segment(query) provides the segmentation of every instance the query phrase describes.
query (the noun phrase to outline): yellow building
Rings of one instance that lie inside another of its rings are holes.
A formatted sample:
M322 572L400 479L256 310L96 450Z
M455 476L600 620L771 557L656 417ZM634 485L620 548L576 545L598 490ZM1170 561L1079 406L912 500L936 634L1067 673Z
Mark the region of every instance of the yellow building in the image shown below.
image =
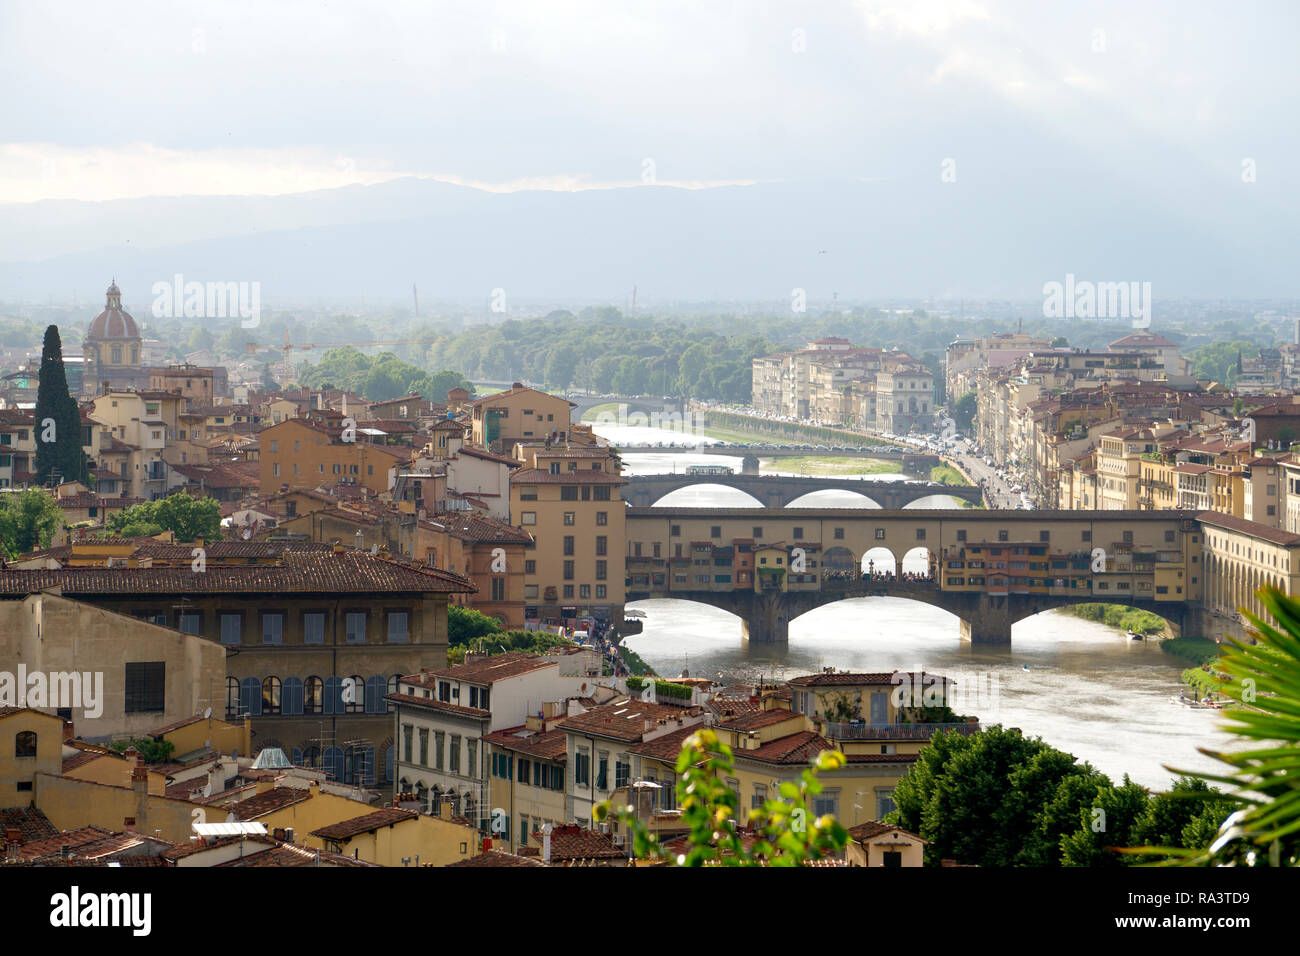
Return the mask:
M860 824L848 829L849 839L845 853L847 865L853 867L921 867L924 861L924 849L928 842L916 835L897 827L873 821Z
M517 442L541 441L549 438L560 443L569 439L571 410L575 404L565 399L515 383L510 389L470 402L472 443L497 453L509 452Z
M393 807L379 809L314 830L307 837L307 846L319 846L328 851L363 861L391 867L408 866L447 866L475 856L479 853L478 834L467 820L419 814L411 810Z
M57 774L61 772L64 721L59 717L32 708L7 706L0 708L0 808L27 806L33 802L35 791L35 781L38 773Z
M577 456L564 449L534 452L535 467L520 469L510 479L510 511L512 523L534 540L531 548L524 551L524 585L525 617L555 624L586 618L615 622L621 620L624 600L626 541L625 508L620 492L624 482L615 456Z
M208 716L197 714L153 729L146 735L156 741L172 743L172 753L177 759L193 754L208 752L249 754L253 753L251 719L245 714L240 722L227 722L216 717L208 710Z
M412 457L409 446L377 443L361 429L365 427L337 412L313 410L302 417L285 420L262 430L259 435L260 490L262 494L272 494L283 488L290 490L311 490L323 484L349 483L363 486L376 495L390 490L390 473L406 467Z
M567 752L565 731L554 728L555 720L530 716L524 726L496 731L484 737L491 774L489 781L492 808L504 810L505 816L492 836L494 847L514 850L530 844L533 833L546 824L561 824L568 821L565 787L565 775Z

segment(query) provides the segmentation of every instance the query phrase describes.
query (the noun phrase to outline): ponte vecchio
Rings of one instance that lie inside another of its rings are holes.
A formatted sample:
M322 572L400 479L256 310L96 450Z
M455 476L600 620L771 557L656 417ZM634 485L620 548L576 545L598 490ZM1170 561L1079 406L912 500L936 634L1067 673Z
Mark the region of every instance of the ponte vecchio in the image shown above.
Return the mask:
M713 605L740 616L751 642L787 641L790 620L831 601L874 595L905 597L943 608L960 618L962 638L980 644L1008 644L1014 622L1053 607L1090 602L1130 604L1157 613L1179 630L1189 614L1202 611L1205 532L1193 511L1045 511L630 507L627 514L627 602L651 598L679 598ZM903 574L903 558L923 548L929 572Z

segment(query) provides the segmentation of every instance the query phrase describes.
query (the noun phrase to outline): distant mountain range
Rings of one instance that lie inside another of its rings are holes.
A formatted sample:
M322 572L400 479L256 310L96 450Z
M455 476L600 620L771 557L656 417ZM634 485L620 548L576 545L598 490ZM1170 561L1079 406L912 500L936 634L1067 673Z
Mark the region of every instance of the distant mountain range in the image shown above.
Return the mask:
M1184 199L1066 176L1026 173L944 184L934 177L870 182L774 183L693 190L665 187L497 193L420 178L276 197L166 197L95 203L63 201L0 205L0 300L96 302L115 276L129 308L146 311L154 283L182 273L187 281L260 281L264 308L359 297L408 303L413 282L423 302L489 303L497 288L511 301L626 300L634 285L646 307L701 300L790 301L793 289L805 289L810 303L903 297L1038 298L1045 283L1072 273L1082 280L1151 282L1157 317L1161 298L1284 298L1300 294L1295 258L1300 232L1297 198L1261 183L1190 184Z

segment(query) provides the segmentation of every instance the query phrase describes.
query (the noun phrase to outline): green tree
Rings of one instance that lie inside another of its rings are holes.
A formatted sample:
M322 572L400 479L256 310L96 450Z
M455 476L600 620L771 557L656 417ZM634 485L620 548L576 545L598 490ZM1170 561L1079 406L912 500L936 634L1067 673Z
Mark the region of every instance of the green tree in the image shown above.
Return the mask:
M29 488L22 491L0 494L0 543L7 557L11 559L35 550L48 548L54 535L63 525L62 513L52 497L40 488Z
M1210 844L1202 832L1208 823L1212 833L1232 811L1231 803L1220 799L1221 794L1202 780L1184 775L1178 778L1167 793L1156 794L1151 797L1144 812L1135 823L1133 837L1135 842L1144 845L1202 849ZM1190 835L1193 842L1186 842Z
M574 378L578 359L577 353L572 348L566 347L554 348L549 354L544 373L545 381L550 385L562 391L567 389Z
M967 736L955 730L936 734L895 789L895 809L885 819L930 841L925 854L931 866L946 858L982 866L1013 866L1027 835L1037 829L1037 818L1022 807L1009 782L1015 771L1037 754L1051 750L1040 738L1025 738L1019 731L997 725Z
M959 431L968 434L972 433L974 421L977 409L977 394L973 391L967 391L960 396L953 405L951 415Z
M89 483L89 466L82 445L82 430L78 403L69 393L57 325L50 325L45 332L39 378L35 416L36 457L35 464L36 482L43 485L55 480Z
M220 506L214 498L194 498L184 492L179 492L158 501L143 502L108 517L106 524L110 532L123 537L158 534L163 531L171 531L180 542L221 540L222 536Z
M1117 848L1132 847L1135 841L1135 829L1137 822L1147 810L1148 796L1146 789L1133 782L1125 775L1122 785L1100 788L1090 806L1083 808L1078 829L1062 840L1062 861L1065 866L1120 867L1134 861L1117 853Z
M738 823L738 795L724 780L735 772L732 750L710 730L702 729L685 739L675 767L678 778L676 789L681 823L688 827L688 852L675 856L665 849L631 806L614 808L609 800L595 807L592 818L602 822L612 815L627 828L636 858L658 860L677 866L798 866L843 850L849 835L831 814L814 819L808 809L808 799L823 791L819 775L846 766L846 757L838 751L822 751L801 774L799 782L781 783L778 799L767 800L761 808L750 811L747 823L755 838L746 842Z
M448 644L453 647L470 645L473 641L481 637L495 637L503 634L500 624L495 620L476 610L455 605L449 605L447 611Z

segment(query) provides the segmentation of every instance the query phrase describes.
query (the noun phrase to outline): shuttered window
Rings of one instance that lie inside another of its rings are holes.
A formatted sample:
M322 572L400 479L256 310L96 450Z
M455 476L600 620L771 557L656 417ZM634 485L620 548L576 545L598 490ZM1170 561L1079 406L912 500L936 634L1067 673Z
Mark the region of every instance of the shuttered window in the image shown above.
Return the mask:
M125 664L125 713L162 712L165 708L165 662L138 662Z

